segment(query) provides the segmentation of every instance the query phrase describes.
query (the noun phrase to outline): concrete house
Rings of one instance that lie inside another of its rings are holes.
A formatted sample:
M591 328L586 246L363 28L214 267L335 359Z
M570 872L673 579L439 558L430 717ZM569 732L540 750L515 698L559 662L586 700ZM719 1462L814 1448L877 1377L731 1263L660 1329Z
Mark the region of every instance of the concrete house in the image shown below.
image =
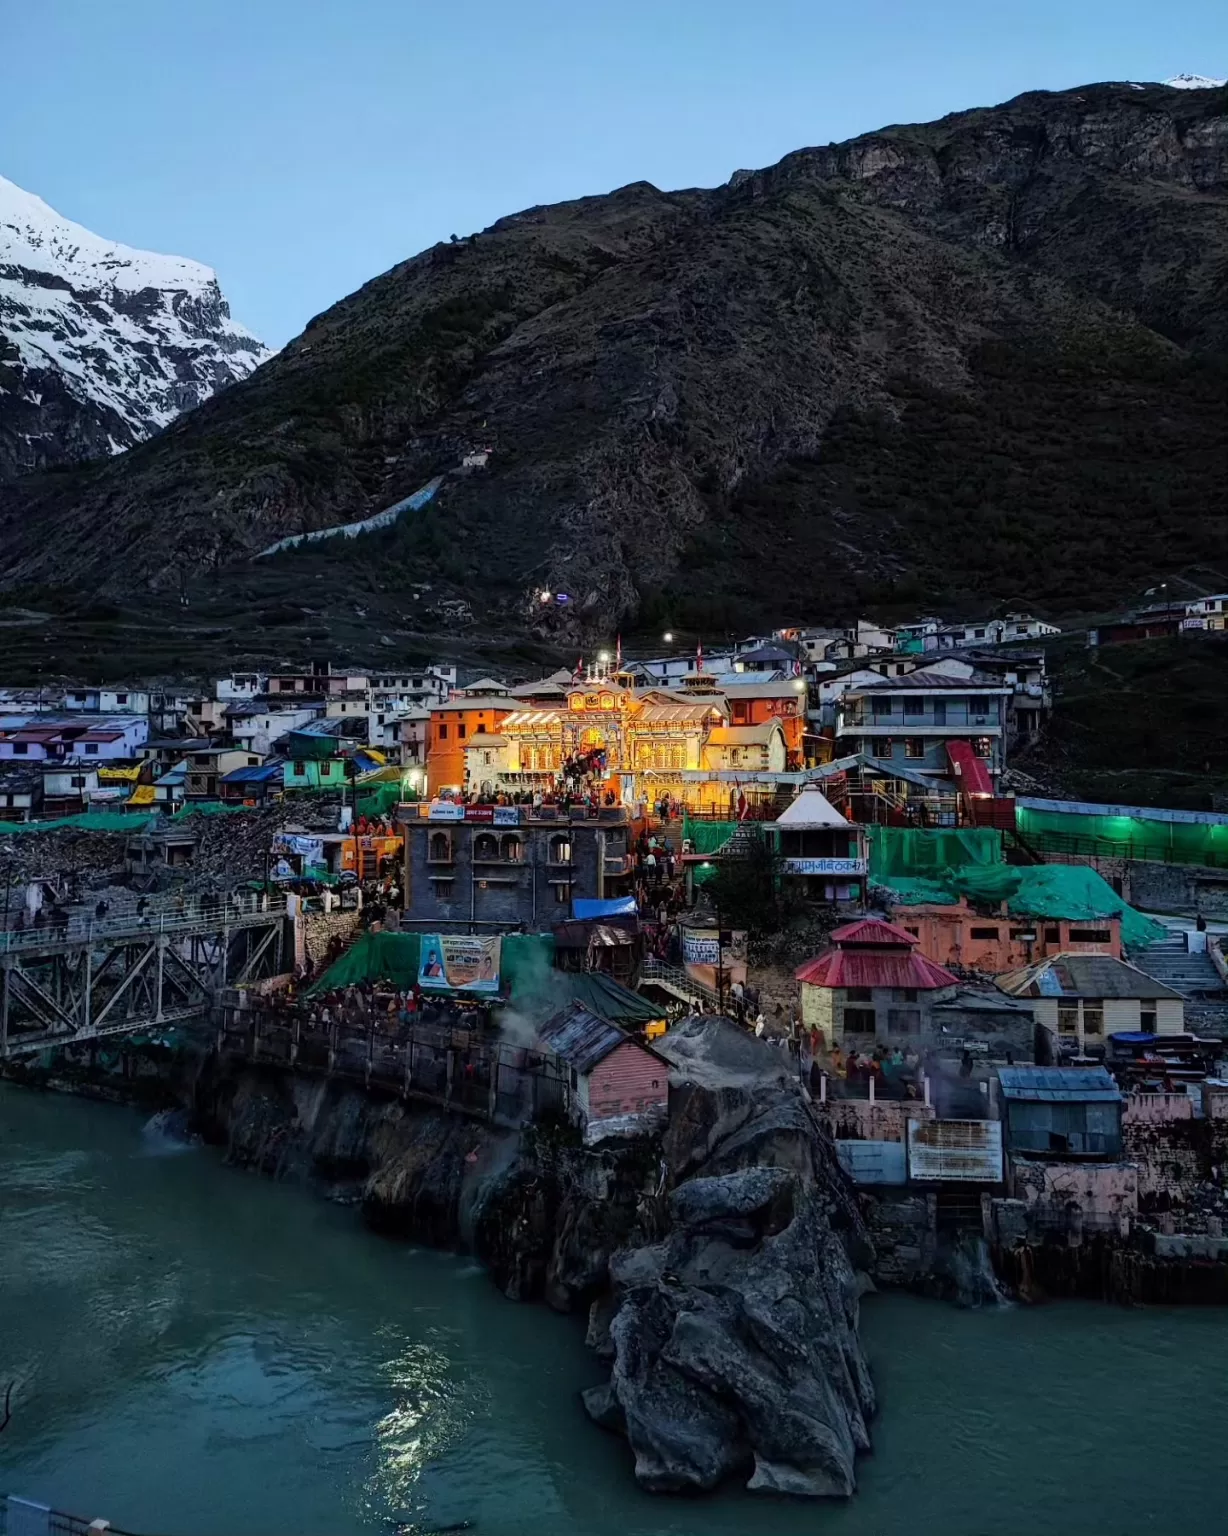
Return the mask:
M551 1018L538 1032L542 1047L559 1058L568 1070L570 1087L569 1112L588 1145L615 1135L640 1135L660 1127L667 1118L669 1097L668 1063L653 1050L577 1002Z
M876 919L867 919L840 927L832 935L833 947L796 970L795 977L800 984L803 1026L822 1032L829 1047L838 1044L864 1050L877 1045L921 1046L942 1033L931 1018L934 1004L953 998L959 983L954 975L917 952L917 940L902 929Z
M1065 953L998 978L997 985L1010 996L1032 999L1036 1022L1049 1031L1058 1050L1075 1047L1080 1055L1090 1048L1103 1048L1109 1035L1121 1031L1168 1035L1184 1033L1184 1000L1181 995L1125 961L1110 955Z
M967 669L967 676L956 676L928 667L891 678L878 677L846 690L836 720L837 756L860 752L876 762L890 765L894 760L933 780L937 789L946 781L966 794L991 796L1005 761L1006 712L1012 689L996 678Z

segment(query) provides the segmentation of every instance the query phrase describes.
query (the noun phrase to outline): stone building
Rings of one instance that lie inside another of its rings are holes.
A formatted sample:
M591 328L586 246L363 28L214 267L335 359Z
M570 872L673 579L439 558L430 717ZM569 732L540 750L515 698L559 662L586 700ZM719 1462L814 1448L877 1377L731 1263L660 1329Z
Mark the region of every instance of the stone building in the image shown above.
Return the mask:
M900 928L873 918L839 927L832 935L833 948L804 964L795 973L801 992L803 1025L821 1031L827 1043L862 1050L878 1045L928 1047L941 1033L932 1016L935 1004L954 997L958 984L956 976L917 952L917 939Z
M627 891L631 869L627 813L620 807L565 811L559 806L492 806L439 800L400 808L404 838L405 914L412 921L545 931L572 915L575 899L619 897Z

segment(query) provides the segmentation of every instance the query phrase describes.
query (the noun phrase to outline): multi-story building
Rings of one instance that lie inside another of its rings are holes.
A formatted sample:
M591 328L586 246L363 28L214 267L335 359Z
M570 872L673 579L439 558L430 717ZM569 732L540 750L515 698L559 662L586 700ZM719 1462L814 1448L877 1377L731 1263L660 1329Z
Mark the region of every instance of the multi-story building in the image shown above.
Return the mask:
M927 668L846 690L836 720L836 755L859 752L884 765L895 763L934 780L936 789L944 781L953 781L956 788L971 796L992 795L1005 761L1006 707L1013 690L997 679L968 669L968 676L953 676Z
M573 901L584 898L607 899L625 894L631 871L627 813L621 807L566 811L559 805L528 806L468 805L444 799L402 807L406 916L416 924L468 925L472 931L523 927L532 932L543 931L573 914Z

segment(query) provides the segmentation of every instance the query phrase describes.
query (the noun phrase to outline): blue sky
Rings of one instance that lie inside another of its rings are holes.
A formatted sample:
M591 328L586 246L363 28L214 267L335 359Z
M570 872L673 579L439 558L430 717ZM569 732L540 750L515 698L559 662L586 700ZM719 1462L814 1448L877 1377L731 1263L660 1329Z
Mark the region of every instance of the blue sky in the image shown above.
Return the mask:
M663 187L716 185L737 168L765 166L797 146L834 141L892 122L924 120L1037 88L1062 88L1101 79L1156 79L1182 71L1228 75L1228 5L1222 0L1032 0L1027 6L960 0L469 0L0 0L5 66L0 102L0 172L99 233L131 244L201 259L217 268L236 317L279 346L319 311L385 268L441 238L483 227L505 213L645 179Z

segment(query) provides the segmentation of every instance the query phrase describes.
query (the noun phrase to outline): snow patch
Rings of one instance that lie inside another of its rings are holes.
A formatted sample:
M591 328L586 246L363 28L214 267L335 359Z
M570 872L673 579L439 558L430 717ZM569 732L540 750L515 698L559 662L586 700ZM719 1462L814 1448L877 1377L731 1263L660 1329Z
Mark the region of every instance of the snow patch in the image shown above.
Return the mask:
M212 268L188 259L138 250L98 236L61 215L41 199L0 176L0 334L15 347L19 364L37 380L52 374L73 399L116 413L130 434L127 443L110 436L107 445L113 454L148 436L223 387L246 377L272 352L232 318Z
M349 539L389 526L396 522L404 511L419 510L431 501L443 483L443 475L433 479L415 493L366 519L286 537L259 552L254 558L262 559L290 549L340 536Z
M1183 73L1164 80L1162 84L1170 88L1188 90L1220 88L1228 83L1228 79L1220 78L1214 78L1196 74Z

